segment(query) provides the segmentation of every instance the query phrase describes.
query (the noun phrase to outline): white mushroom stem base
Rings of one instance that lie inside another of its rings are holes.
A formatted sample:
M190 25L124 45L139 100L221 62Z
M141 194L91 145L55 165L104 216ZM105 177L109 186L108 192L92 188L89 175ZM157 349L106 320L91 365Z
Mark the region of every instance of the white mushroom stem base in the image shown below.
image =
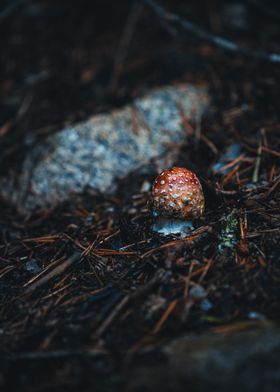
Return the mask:
M155 221L152 226L152 230L163 235L180 234L181 237L185 237L190 231L194 230L194 228L192 222L187 220L184 220L168 218L158 217Z

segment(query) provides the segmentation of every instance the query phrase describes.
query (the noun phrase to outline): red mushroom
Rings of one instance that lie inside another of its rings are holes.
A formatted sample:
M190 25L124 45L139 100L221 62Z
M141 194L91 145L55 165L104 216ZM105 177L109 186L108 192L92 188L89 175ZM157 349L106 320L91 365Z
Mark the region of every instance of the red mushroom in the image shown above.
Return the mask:
M158 217L160 220L154 228L158 231L172 233L181 231L182 227L192 227L191 221L201 216L204 211L204 197L201 185L196 175L188 169L180 167L176 167L163 171L155 180L152 189L151 206L154 216ZM166 223L169 227L166 232Z

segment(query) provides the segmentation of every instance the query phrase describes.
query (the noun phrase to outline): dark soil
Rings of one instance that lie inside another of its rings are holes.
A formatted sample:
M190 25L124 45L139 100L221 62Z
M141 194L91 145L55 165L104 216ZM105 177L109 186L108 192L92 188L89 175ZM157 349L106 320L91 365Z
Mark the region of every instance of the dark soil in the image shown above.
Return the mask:
M50 213L42 213L23 219L9 206L1 204L0 233L1 351L0 388L8 390L36 391L81 390L113 391L124 387L130 362L139 350L188 332L200 334L209 331L217 333L242 330L264 323L278 324L280 320L279 262L280 224L280 137L280 96L279 91L280 65L239 54L229 53L193 36L176 26L175 34L145 5L138 9L138 18L131 41L120 64L114 68L121 34L132 13L132 2L48 0L21 1L4 17L0 17L1 46L0 79L0 149L1 174L9 167L16 171L29 147L65 124L77 122L95 113L121 105L153 86L179 82L190 82L207 85L213 102L201 125L202 137L199 141L190 129L188 140L182 147L177 164L193 168L200 177L206 194L206 215L196 225L196 232L183 240L173 237L164 238L150 232L151 217L147 207L148 194L143 184L151 182L157 173L150 168L144 168L120 182L116 196L98 195L89 190ZM258 2L243 2L248 16L241 27L225 20L225 4L219 1L201 1L193 3L165 1L166 8L223 37L227 37L243 46L280 54L279 10L260 6ZM242 150L230 168L214 175L211 167L232 143L237 143ZM10 0L2 5L3 11L10 7Z

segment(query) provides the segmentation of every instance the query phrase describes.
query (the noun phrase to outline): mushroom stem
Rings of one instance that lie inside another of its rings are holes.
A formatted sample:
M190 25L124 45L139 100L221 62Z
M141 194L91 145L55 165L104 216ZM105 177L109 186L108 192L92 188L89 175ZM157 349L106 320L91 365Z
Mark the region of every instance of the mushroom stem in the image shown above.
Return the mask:
M194 229L192 222L188 220L176 219L175 218L157 217L155 221L152 226L152 230L158 233L165 235L178 234L182 237L186 236L186 234L190 231Z

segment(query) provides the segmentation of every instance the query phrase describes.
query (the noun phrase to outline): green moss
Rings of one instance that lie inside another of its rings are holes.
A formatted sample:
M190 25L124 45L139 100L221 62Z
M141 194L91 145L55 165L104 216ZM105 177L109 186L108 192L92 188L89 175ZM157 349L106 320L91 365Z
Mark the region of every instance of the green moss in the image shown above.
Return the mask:
M232 248L236 245L238 237L238 228L239 224L238 219L236 215L236 210L233 210L230 214L224 217L223 218L221 224L221 228L220 232L218 236L220 241L218 248L221 252L226 248Z

